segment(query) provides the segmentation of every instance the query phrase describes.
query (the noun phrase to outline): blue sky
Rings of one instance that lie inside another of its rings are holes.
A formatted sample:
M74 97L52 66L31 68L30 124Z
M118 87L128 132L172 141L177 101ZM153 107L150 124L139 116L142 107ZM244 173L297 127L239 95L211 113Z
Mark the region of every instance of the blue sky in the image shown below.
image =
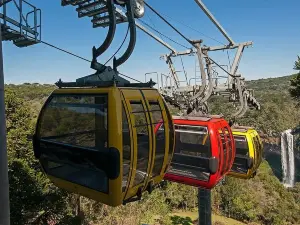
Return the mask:
M296 58L300 53L300 0L294 0L285 1L279 0L254 0L250 1L240 0L202 0L227 31L235 42L254 41L254 46L246 49L240 65L239 72L249 80L263 78L282 76L293 73L293 65ZM66 54L44 45L40 44L21 49L8 42L3 42L4 60L5 82L10 83L36 82L43 83L54 83L60 78L65 81L73 81L77 78L93 73L89 63ZM70 51L88 59L92 57L92 49L94 45L99 46L106 35L107 29L103 28L93 29L89 18L78 18L74 6L61 7L59 0L44 1L38 0L27 0L31 3L42 9L43 16L42 25L42 40ZM164 61L160 60L159 56L169 51L139 30L138 31L137 44L134 52L131 57L126 63L119 67L119 71L140 80L144 80L144 73L154 71L168 73L168 68ZM226 41L193 0L147 0L150 4L160 12L164 14L189 25L205 34L225 43ZM182 44L189 46L186 42L169 28L151 12L147 10L143 20ZM105 62L119 46L126 32L126 25L119 25L116 37L108 52L99 57L98 61ZM220 45L219 43L181 25L173 20L169 20L191 39L203 39L206 45ZM183 57L188 76L193 76L195 59L190 56ZM215 60L222 64L228 63L226 51L211 55ZM178 57L175 61L178 70L182 70ZM184 49L170 42L172 46L178 50ZM232 61L234 51L229 54ZM14 11L9 11L13 15Z

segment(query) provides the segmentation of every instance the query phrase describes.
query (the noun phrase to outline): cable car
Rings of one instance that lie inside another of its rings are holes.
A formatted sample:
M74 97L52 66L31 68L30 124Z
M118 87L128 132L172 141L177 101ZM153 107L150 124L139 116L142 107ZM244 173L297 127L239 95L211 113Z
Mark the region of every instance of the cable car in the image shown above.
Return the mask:
M231 129L226 120L219 116L195 117L181 117L173 116L176 138L174 155L172 159L170 167L165 175L164 179L167 180L207 189L210 189L217 185L226 174L230 171L235 155L235 147ZM158 126L156 130L164 130L162 126Z
M261 140L257 131L250 127L244 127L238 126L240 127L232 127L232 130L235 142L236 148L236 156L233 165L229 174L227 175L234 177L245 179L253 178L256 174L256 172L262 161L263 149L263 145Z
M162 181L166 170L171 160L174 149L175 134L171 115L164 100L155 88L124 87L110 86L111 87L65 88L56 89L47 100L43 107L39 116L33 142L35 155L39 160L45 173L55 185L68 191L74 192L111 206L116 206L140 199L143 192L147 191L151 192L154 187ZM155 133L155 125L161 122L165 129L159 136Z

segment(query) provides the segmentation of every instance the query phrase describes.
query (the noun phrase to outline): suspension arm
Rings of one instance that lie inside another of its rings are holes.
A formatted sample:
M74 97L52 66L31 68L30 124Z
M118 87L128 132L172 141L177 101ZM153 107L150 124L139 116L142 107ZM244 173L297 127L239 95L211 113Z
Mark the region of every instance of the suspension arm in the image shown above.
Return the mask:
M241 118L246 112L248 110L247 95L245 92L243 95L244 100L244 104L243 109L239 115L238 114L237 118Z
M173 62L170 56L171 55L165 55L164 57L166 61L166 62L168 65L174 80L177 88L178 88L180 83L179 82L178 76L176 70L175 70Z
M170 50L174 53L176 52L175 48L174 48L157 36L148 30L146 28L136 21L136 23L135 21L137 27L148 35L153 38L158 42ZM121 17L126 21L128 20L127 17L127 16L122 9L116 7L115 9L116 11L119 15ZM106 1L108 0L103 0Z
M235 78L237 82L236 81L237 85L239 98L240 104L240 106L237 112L236 112L232 115L235 119L236 116L237 118L238 116L243 110L245 102L244 104L244 98L242 90L240 78Z
M103 43L100 47L96 49L95 45L92 50L93 52L93 61L96 61L97 56L98 57L106 51L110 45L114 37L116 29L116 17L114 9L114 0L107 0L106 5L106 6L108 10L110 24L109 22L109 30L107 35L106 38Z
M118 59L114 58L113 63L113 67L115 71L119 65L120 66L122 64L129 58L133 51L136 43L136 26L134 17L133 6L133 0L128 0L127 2L126 0L127 17L129 25L130 33L130 37L129 44L126 50L123 55L119 58Z
M206 74L205 69L203 63L203 55L200 43L202 42L198 42L193 45L195 46L197 50L197 54L199 62L200 69L201 73L202 83L200 89L197 94L194 95L191 99L191 101L193 101L200 97L204 93L206 86Z
M204 98L200 100L200 104L201 102L202 104L206 102L210 97L212 93L213 89L213 77L211 65L211 62L209 58L206 58L207 65L207 69L209 81L208 91L204 97Z

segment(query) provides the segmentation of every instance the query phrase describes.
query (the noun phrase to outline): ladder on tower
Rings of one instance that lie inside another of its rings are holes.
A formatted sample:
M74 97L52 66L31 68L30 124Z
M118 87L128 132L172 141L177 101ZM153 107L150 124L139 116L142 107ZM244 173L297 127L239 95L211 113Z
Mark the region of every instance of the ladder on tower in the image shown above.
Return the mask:
M2 41L12 41L18 47L25 47L33 45L41 42L41 10L37 8L33 5L24 0L0 0L0 8L2 8L2 12L0 14L0 20L2 35ZM17 15L11 15L9 10L13 10L18 12Z

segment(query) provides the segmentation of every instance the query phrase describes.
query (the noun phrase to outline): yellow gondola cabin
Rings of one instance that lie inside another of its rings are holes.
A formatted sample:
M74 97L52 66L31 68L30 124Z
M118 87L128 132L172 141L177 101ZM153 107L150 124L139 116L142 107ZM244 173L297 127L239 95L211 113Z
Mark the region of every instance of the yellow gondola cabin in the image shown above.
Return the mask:
M258 168L262 162L263 146L262 142L256 130L252 128L248 127L232 127L232 131L235 142L236 150L236 154L234 162L231 170L228 175L234 177L245 179L249 179L254 177Z
M172 119L166 104L156 89L150 88L122 88L114 86L109 87L93 88L61 88L54 91L47 100L40 113L34 138L34 153L39 160L46 174L56 186L82 195L111 206L117 206L131 201L135 198L140 199L143 192L147 191L151 192L154 186L162 181L166 170L171 160L174 149L174 131ZM163 119L164 131L156 135L155 126Z

